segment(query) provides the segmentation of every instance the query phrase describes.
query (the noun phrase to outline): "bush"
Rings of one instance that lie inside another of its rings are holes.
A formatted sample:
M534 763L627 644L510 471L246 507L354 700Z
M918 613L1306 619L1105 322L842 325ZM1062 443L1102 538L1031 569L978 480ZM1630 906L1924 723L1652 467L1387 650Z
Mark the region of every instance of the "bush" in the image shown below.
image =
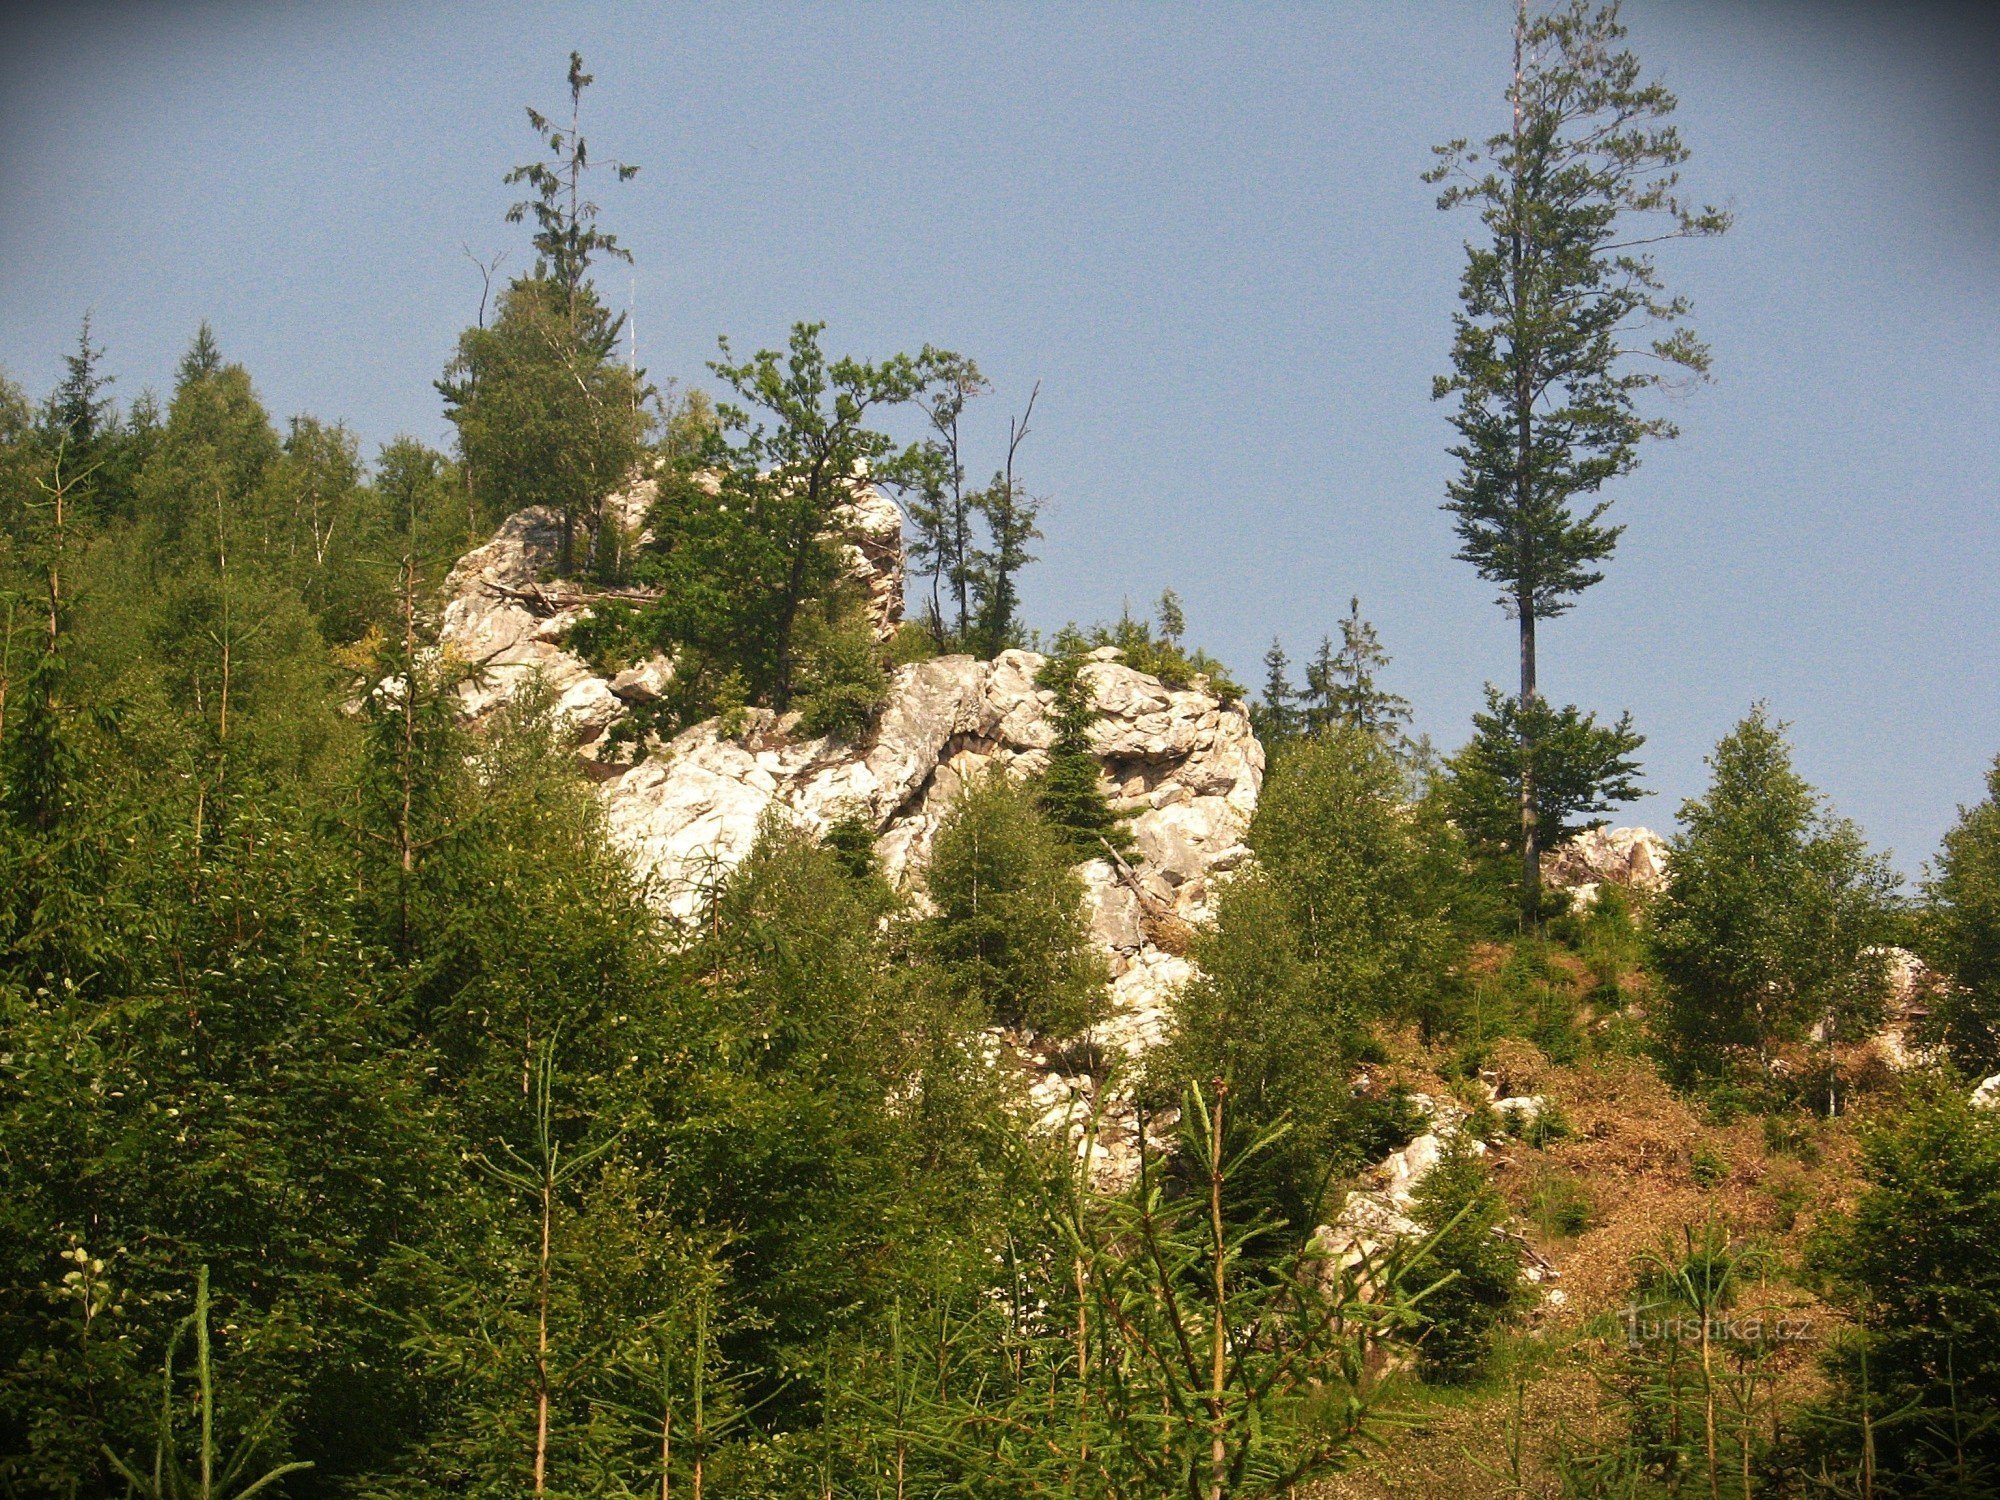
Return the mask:
M854 741L867 730L888 694L888 679L882 667L879 650L866 619L858 617L817 637L808 646L800 676L800 730L809 737L828 736Z
M1448 1277L1419 1304L1423 1325L1419 1350L1420 1367L1429 1377L1453 1383L1475 1377L1486 1362L1497 1327L1521 1300L1523 1285L1516 1248L1496 1231L1507 1218L1507 1207L1469 1136L1457 1132L1446 1143L1442 1157L1416 1188L1415 1217L1433 1236L1427 1254L1417 1269L1416 1282Z
M1069 867L1068 854L1027 793L996 772L971 782L945 817L934 840L926 887L937 912L920 925L917 949L948 993L977 1005L992 1020L1061 1038L1079 1035L1102 1009L1105 976L1089 932L1082 882Z
M1704 1190L1711 1189L1726 1181L1730 1170L1728 1160L1716 1149L1706 1144L1700 1144L1693 1148L1690 1158L1690 1175L1696 1186Z
M1595 1220L1595 1207L1588 1193L1574 1176L1566 1172L1545 1168L1536 1172L1529 1182L1525 1199L1525 1213L1545 1238L1573 1238L1587 1231Z
M2000 1115L1971 1108L1961 1091L1942 1082L1917 1084L1904 1106L1864 1132L1864 1190L1847 1219L1834 1225L1817 1252L1818 1267L1830 1275L1835 1296L1858 1322L1866 1376L1855 1359L1835 1371L1842 1388L1832 1414L1845 1431L1866 1398L1877 1415L1913 1405L1913 1416L1877 1433L1882 1473L1899 1476L1898 1490L1919 1488L1910 1477L1928 1471L1935 1486L1949 1490L1944 1460L1926 1450L1951 1413L1985 1413L2000 1409ZM1968 1467L2000 1465L2000 1429L1989 1424L1966 1440Z

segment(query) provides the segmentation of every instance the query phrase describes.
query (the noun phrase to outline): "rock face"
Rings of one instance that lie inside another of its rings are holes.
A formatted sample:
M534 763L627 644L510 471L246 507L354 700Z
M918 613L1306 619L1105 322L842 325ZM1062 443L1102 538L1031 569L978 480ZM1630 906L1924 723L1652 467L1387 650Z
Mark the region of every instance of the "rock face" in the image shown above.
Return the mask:
M593 768L611 834L674 916L695 910L700 886L747 855L765 818L776 815L813 830L858 817L873 826L885 872L898 884L917 889L939 821L968 780L992 768L1026 776L1043 768L1054 737L1050 692L1036 685L1044 657L1015 649L988 661L956 655L900 667L872 730L858 743L796 735L796 716L751 709L734 735L715 720L693 726L633 766L607 756L609 728L665 687L672 665L659 657L604 679L560 642L596 599L544 583L560 542L555 513L536 507L513 516L487 544L467 555L449 578L439 646L484 671L462 700L468 717L481 718L540 681L558 724ZM1175 689L1129 667L1109 648L1095 652L1079 673L1101 714L1091 736L1111 805L1127 815L1138 853L1131 863L1093 860L1081 865L1092 927L1111 974L1109 1017L1091 1039L1097 1050L1135 1056L1163 1037L1167 999L1194 971L1181 951L1190 927L1207 919L1215 887L1248 856L1243 842L1261 787L1265 759L1243 705L1195 687ZM1128 1100L1096 1097L1097 1075L1063 1073L1066 1055L1040 1048L1033 1037L995 1037L1030 1069L1030 1105L1053 1123L1098 1104L1100 1175L1115 1181L1131 1168ZM880 637L892 635L903 611L901 516L891 501L866 487L843 510L841 540ZM622 513L643 515L644 500L621 499Z
M1644 827L1610 829L1600 827L1583 831L1543 857L1542 878L1551 888L1568 891L1574 907L1584 909L1594 903L1600 886L1610 884L1647 895L1662 889L1667 881L1668 847L1664 839Z
M1334 1220L1315 1229L1314 1244L1335 1273L1354 1269L1365 1283L1398 1247L1414 1243L1436 1226L1418 1222L1417 1189L1440 1161L1448 1145L1460 1139L1476 1155L1487 1154L1488 1144L1465 1131L1469 1112L1451 1100L1415 1093L1409 1099L1428 1120L1427 1128L1399 1150L1392 1152L1365 1175L1366 1186L1347 1193ZM1490 1107L1506 1135L1518 1136L1530 1129L1549 1107L1541 1095L1499 1097L1491 1084L1484 1084ZM1560 1275L1520 1237L1502 1226L1495 1231L1521 1254L1524 1279L1533 1284L1555 1281ZM1563 1294L1549 1290L1544 1299L1559 1305Z

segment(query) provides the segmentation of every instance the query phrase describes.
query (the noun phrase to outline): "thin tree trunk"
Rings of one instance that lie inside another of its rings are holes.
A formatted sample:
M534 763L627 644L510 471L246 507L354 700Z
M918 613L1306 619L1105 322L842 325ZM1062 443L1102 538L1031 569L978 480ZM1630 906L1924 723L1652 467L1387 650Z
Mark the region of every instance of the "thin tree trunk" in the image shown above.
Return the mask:
M1512 357L1515 386L1513 397L1517 427L1516 509L1520 540L1525 544L1529 537L1527 522L1533 500L1533 393L1527 350L1521 335L1527 323L1527 249L1524 226L1522 172L1524 47L1527 18L1526 0L1518 0L1514 39L1513 122L1514 159L1513 168L1514 203L1511 218L1511 287L1514 327ZM1537 696L1535 621L1534 562L1525 545L1517 562L1521 582L1515 598L1520 634L1520 805L1522 856L1521 926L1524 932L1534 931L1538 921L1540 902L1539 806L1533 763L1535 744L1530 720Z
M1225 1232L1222 1211L1223 1163L1223 1110L1228 1084L1216 1079L1214 1105L1211 1120L1211 1163L1209 1189L1213 1263L1212 1341L1209 1404L1212 1427L1211 1438L1209 1500L1221 1500L1224 1491L1227 1452L1224 1410L1227 1341Z
M551 1227L553 1202L553 1179L545 1169L542 1187L541 1243L538 1270L536 1377L536 1434L533 1494L538 1497L545 1495L549 1416L548 1341L548 1325L550 1294Z

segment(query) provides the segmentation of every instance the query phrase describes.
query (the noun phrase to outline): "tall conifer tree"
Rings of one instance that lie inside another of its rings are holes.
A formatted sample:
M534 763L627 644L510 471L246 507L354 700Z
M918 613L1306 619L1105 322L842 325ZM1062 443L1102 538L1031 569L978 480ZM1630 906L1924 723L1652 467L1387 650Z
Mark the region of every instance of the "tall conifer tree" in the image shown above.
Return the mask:
M1689 154L1670 118L1678 101L1659 84L1644 82L1614 4L1572 0L1538 12L1520 0L1515 29L1510 128L1475 148L1463 138L1436 148L1438 162L1425 180L1445 184L1438 207L1476 209L1485 237L1467 245L1449 374L1437 378L1435 397L1456 396L1459 474L1447 487L1463 559L1501 588L1500 604L1518 623L1521 704L1538 699L1537 623L1567 611L1610 556L1622 528L1604 523L1609 501L1597 497L1605 481L1633 471L1642 439L1672 437L1673 424L1639 412L1640 399L1657 388L1705 376L1709 351L1682 325L1691 303L1666 291L1648 247L1663 241L1720 234L1730 223L1726 212L1689 203L1679 192L1679 169ZM1538 791L1530 775L1521 785L1522 921L1532 924L1539 905Z

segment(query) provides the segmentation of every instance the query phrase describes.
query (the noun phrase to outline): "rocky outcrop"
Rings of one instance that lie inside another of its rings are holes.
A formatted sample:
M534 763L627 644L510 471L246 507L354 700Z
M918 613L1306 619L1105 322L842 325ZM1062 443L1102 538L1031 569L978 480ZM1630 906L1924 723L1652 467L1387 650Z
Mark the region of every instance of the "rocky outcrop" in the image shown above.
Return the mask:
M569 630L608 595L547 584L561 538L555 513L537 507L512 516L486 545L466 555L449 579L439 646L482 671L462 690L465 713L479 719L539 683L555 720L596 775L609 831L669 913L683 918L697 909L702 887L747 855L768 817L815 831L858 818L872 827L885 873L915 891L944 813L970 779L992 770L1026 776L1044 768L1054 735L1051 692L1037 684L1044 657L1015 649L988 661L956 655L899 667L871 730L858 742L799 734L797 716L752 709L727 728L717 720L693 726L630 765L609 754L612 726L665 691L672 664L657 657L605 678L563 643ZM1090 734L1111 805L1127 815L1137 853L1128 861L1112 854L1080 865L1093 934L1104 950L1110 981L1106 1019L1083 1048L1049 1049L1032 1037L994 1035L993 1045L1022 1063L1030 1108L1053 1126L1067 1120L1080 1152L1094 1152L1101 1180L1119 1181L1134 1168L1136 1137L1130 1098L1104 1060L1136 1057L1164 1036L1170 993L1194 973L1184 951L1189 933L1209 917L1215 888L1248 857L1243 840L1258 800L1265 760L1244 707L1196 685L1177 689L1127 666L1116 649L1097 650L1079 673L1100 714ZM903 611L901 516L889 499L865 486L841 513L839 539L880 638L892 636ZM644 497L615 503L629 527L644 513Z
M1568 891L1574 908L1586 909L1595 902L1600 887L1608 883L1642 895L1657 892L1666 885L1669 849L1665 839L1643 827L1613 829L1601 827L1584 830L1543 857L1542 873L1545 883L1553 889Z
M1421 1184L1437 1166L1447 1148L1460 1140L1476 1155L1486 1155L1489 1145L1468 1132L1469 1111L1453 1101L1415 1093L1409 1099L1427 1119L1426 1129L1363 1175L1363 1186L1347 1192L1334 1219L1315 1230L1314 1245L1332 1272L1354 1271L1365 1282L1391 1263L1398 1250L1416 1245L1436 1226L1421 1223L1417 1195ZM1491 1084L1483 1084L1495 1119L1504 1134L1518 1136L1533 1126L1548 1107L1541 1095L1499 1097ZM1523 1279L1532 1284L1554 1282L1560 1274L1519 1235L1503 1225L1495 1227L1496 1236L1512 1244L1521 1257ZM1561 1305L1563 1293L1549 1289L1543 1299L1551 1305Z

